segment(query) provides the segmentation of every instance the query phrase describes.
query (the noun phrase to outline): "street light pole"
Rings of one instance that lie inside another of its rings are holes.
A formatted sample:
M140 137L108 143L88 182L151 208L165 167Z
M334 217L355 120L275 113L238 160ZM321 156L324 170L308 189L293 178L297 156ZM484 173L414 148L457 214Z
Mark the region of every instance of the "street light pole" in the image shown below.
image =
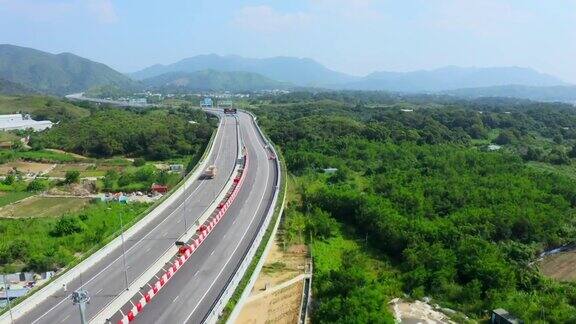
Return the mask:
M6 280L6 276L4 273L3 276L4 289L6 297L9 310L10 318L12 324L14 322L13 317L11 306L11 302L9 296L8 297L8 292Z
M190 191L190 184L187 184L186 178L185 181L185 188L183 198L184 196L184 202L183 200L184 206L184 210L183 215L185 228L184 233L187 233L188 228L187 221L186 213L189 208L187 204L188 194Z
M122 255L123 263L125 278L125 288L127 292L128 290L128 277L126 259L125 255L126 253L124 236L123 223L122 212L119 213L121 232L121 237L123 254Z
M86 304L89 302L90 298L88 294L88 291L84 289L80 289L75 291L74 291L71 296L74 305L78 305L79 307L81 324L85 324L87 323L85 314L86 310Z

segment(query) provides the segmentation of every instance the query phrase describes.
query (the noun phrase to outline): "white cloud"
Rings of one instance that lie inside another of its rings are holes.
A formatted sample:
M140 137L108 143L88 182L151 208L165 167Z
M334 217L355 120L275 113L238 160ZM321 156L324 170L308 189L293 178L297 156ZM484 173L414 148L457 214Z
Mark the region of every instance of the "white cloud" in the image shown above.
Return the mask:
M510 3L506 1L496 0L441 0L436 3L437 5L434 15L436 19L432 22L434 26L445 29L468 31L480 36L492 36L501 34L505 34L518 25L533 24L534 14L518 5L514 6Z
M269 6L262 5L260 6L250 6L242 8L234 17L234 23L243 28L264 33L272 33L290 30L295 30L307 24L312 20L309 14L301 12L293 13L282 13L275 10Z
M107 23L113 23L118 21L118 17L114 7L111 0L89 0L87 4L88 9L93 13L100 22Z
M17 15L25 19L40 22L52 22L56 20L68 18L73 16L86 15L93 18L101 23L112 23L118 20L112 0L59 0L53 1L31 0L0 0L0 14L3 12L13 15Z

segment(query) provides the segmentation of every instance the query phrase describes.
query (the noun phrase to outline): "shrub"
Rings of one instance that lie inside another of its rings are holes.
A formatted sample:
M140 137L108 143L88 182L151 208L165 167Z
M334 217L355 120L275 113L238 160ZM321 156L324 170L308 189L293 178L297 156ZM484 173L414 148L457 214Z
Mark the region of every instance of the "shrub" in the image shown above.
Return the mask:
M85 228L85 224L77 217L69 216L65 216L60 218L51 232L51 235L58 237L69 235L82 232Z
M70 183L75 183L79 182L80 178L80 172L75 170L70 170L72 171L67 171L65 175L65 183L72 184Z

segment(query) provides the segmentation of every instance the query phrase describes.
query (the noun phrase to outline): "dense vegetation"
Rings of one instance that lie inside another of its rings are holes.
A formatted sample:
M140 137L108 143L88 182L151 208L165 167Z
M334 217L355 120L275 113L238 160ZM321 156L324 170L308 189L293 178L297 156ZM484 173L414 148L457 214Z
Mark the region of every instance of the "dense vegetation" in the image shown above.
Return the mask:
M68 264L76 258L78 253L83 253L103 242L120 229L120 215L126 225L139 216L148 206L144 204L131 204L127 205L117 204L93 203L80 212L55 218L3 219L0 225L0 234L3 239L0 242L0 268L4 273L20 269L36 271L56 270Z
M182 113L167 113L162 111L148 110L143 112L115 109L95 110L90 116L62 123L45 132L34 134L31 140L32 148L55 148L88 156L97 157L108 157L116 155L122 155L132 157L144 157L151 160L163 160L171 158L194 155L202 149L212 134L212 129L206 115L201 111ZM191 124L188 120L194 120L196 124Z
M30 114L33 119L38 120L50 120L54 122L85 117L89 115L89 110L87 109L53 97L41 96L0 96L0 114L8 114L17 113Z
M341 93L295 94L280 97L254 108L272 139L282 147L289 170L296 175L298 198L288 209L285 227L288 240L312 240L315 269L316 321L321 322L392 322L386 302L405 293L415 298L431 295L438 303L461 311L474 318L486 318L488 310L499 307L506 308L528 322L576 322L576 284L555 282L542 276L533 262L542 250L573 242L576 232L576 184L556 170L556 166L571 167L574 157L571 153L576 139L576 112L571 106L511 100L460 101L439 97L421 97L402 98L376 93L339 92ZM487 149L489 143L500 143L504 148L494 151ZM551 168L534 167L528 160L537 160ZM322 168L337 167L336 173L323 173Z

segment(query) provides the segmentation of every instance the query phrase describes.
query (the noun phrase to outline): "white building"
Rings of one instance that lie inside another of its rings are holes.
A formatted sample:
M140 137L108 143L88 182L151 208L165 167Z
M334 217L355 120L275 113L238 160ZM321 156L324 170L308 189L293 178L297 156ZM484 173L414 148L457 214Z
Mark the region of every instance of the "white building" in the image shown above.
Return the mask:
M48 128L51 128L53 124L52 122L47 120L43 121L36 121L30 118L28 114L24 115L20 114L11 114L7 115L0 115L0 130L4 131L15 130L21 130L32 129L35 131L41 131Z

